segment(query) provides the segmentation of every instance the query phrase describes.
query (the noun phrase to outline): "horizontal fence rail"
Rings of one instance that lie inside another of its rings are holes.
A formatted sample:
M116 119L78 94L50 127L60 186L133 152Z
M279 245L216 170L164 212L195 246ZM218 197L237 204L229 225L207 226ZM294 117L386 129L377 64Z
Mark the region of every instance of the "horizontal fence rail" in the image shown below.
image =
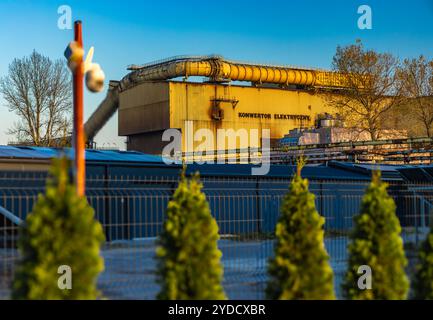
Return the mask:
M111 299L154 299L159 289L155 281L156 263L154 259L158 236L160 235L165 217L165 211L178 182L177 178L123 176L106 178L93 177L87 181L86 195L104 229L107 240L102 249L105 268L98 281L99 288L105 297ZM222 261L224 268L224 287L229 299L263 299L267 278L267 262L273 254L275 226L277 222L281 203L288 190L290 178L277 178L266 181L244 178L228 178L202 177L202 183L211 211L219 226L220 239L218 245L223 254ZM309 180L310 191L315 194L316 208L325 219L325 245L330 257L335 276L336 296L341 297L340 285L347 266L347 247L354 217L358 212L368 181L337 181ZM35 176L25 179L17 179L12 185L8 179L0 179L0 298L8 300L16 263L20 257L17 250L18 225L32 209L40 192L44 191L44 176ZM397 213L403 229L402 235L410 265L408 272L412 272L418 246L426 236L433 211L433 186L426 184L404 184L390 183L388 190L397 204Z

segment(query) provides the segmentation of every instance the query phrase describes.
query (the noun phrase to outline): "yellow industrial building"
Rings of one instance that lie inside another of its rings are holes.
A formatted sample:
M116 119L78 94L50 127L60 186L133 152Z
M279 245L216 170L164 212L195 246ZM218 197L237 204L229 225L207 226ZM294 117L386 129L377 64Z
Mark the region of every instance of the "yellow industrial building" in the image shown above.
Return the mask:
M164 130L171 128L177 128L184 134L187 120L192 121L194 131L205 128L212 130L214 139L218 138L217 129L246 129L248 133L252 129L258 129L258 142L260 142L262 129L270 129L271 141L276 141L288 133L290 129L313 126L318 114L330 111L323 94L310 91L220 84L165 81L163 82L145 82L121 93L119 107L119 135L128 137L128 149L157 154L161 151L166 142L162 142L162 134ZM195 147L202 142L198 141L187 146L183 138L182 145L182 151L191 152L188 148ZM255 141L251 141L250 147L257 147ZM217 147L217 141L212 144Z
M164 130L171 128L179 129L184 135L187 121L192 121L193 130L210 129L216 139L218 129L246 129L249 133L253 129L258 130L258 142L251 141L250 147L260 146L262 129L269 129L271 141L273 144L294 128L314 126L318 114L333 112L328 105L325 95L338 94L338 90L345 88L347 78L340 74L328 71L256 64L226 60L220 56L190 57L171 58L140 66L130 66L130 73L118 82L111 82L108 95L85 125L86 133L90 141L115 110L119 109L119 135L127 137L127 149L140 151L153 154L161 154L163 147L168 143L161 140ZM182 151L190 153L200 141L188 145L183 138ZM189 77L204 77L203 82L189 81Z

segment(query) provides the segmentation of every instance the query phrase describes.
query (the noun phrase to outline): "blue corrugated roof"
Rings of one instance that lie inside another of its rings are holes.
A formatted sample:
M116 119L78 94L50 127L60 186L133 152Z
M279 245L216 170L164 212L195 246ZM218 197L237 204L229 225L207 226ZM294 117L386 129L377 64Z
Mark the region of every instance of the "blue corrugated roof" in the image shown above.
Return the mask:
M332 161L328 164L332 167L340 169L349 172L359 173L360 174L370 176L373 170L380 170L383 178L390 180L401 180L401 175L399 171L402 168L409 167L406 165L391 165L385 164L355 163Z
M0 158L36 159L49 159L64 154L71 158L73 150L69 148L62 149L58 148L36 147L26 146L0 146ZM161 156L150 155L138 152L132 151L99 150L87 149L85 155L87 160L92 161L111 161L134 162L144 162L161 163L162 161Z
M302 176L311 179L330 179L359 180L369 180L371 176L367 173L362 173L341 168L322 165L306 165L302 170ZM244 164L219 164L205 165L191 164L187 166L187 172L192 173L199 170L201 176L220 176L220 175L237 177L240 176L251 176L251 171L252 167L257 167L256 165ZM275 165L271 165L269 172L265 175L268 177L291 177L296 171L296 166L292 165L284 165L279 164Z
M44 159L47 158L51 158L52 156L47 153L45 149L53 150L54 149L47 148L25 147L4 146L0 146L0 158L40 158Z
M370 179L371 171L377 169L381 169L383 178L387 180L400 180L403 178L415 178L415 170L427 170L433 177L433 166L393 165L362 164L331 161L326 165L307 165L303 170L303 175L308 178L337 179ZM150 155L135 151L95 150L89 148L86 152L86 160L92 162L109 162L120 163L123 165L130 163L133 165L142 164L144 165L149 164L164 165L161 156ZM41 160L53 158L65 154L71 158L73 150L69 148L62 149L58 148L37 147L27 146L0 146L0 159L37 159ZM205 165L189 164L187 170L192 172L197 170L206 175L239 176L251 175L251 167L255 165L236 164L214 165ZM283 165L272 165L267 176L282 177L292 175L295 170L295 166Z

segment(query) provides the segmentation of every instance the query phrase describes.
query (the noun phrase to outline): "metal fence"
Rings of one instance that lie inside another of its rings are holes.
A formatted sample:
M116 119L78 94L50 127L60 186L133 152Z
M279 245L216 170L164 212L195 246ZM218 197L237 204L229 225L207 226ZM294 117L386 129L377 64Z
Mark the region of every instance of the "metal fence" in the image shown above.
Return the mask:
M136 178L130 177L93 178L88 181L87 195L89 203L94 207L97 219L102 223L107 240L101 251L105 262L105 271L99 276L98 285L104 296L110 299L154 299L159 289L155 281L155 259L156 240L161 230L167 205L179 181L172 178ZM218 244L223 254L222 261L224 268L224 287L229 299L264 299L267 276L267 261L273 254L274 237L273 233L278 217L280 204L287 191L290 180L285 178L259 182L255 179L241 178L206 178L202 180L211 211L218 223L221 237ZM330 256L335 278L336 296L341 297L340 286L347 264L346 248L354 214L358 213L363 194L368 182L320 181L310 180L310 189L316 196L316 208L325 218L325 245ZM0 298L8 299L15 265L19 258L17 248L17 225L11 221L10 214L22 219L30 212L38 194L44 190L44 177L39 176L14 181L13 186L0 179ZM397 206L397 214L403 228L402 234L409 263L408 274L412 273L416 255L416 249L427 233L433 206L433 185L413 184L391 183L388 189Z

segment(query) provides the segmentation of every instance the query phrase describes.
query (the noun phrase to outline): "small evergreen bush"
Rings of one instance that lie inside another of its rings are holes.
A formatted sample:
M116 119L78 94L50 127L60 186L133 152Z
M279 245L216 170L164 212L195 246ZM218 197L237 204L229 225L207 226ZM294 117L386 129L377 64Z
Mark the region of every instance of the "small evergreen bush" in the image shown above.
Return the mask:
M270 260L268 270L270 278L266 292L269 299L291 300L296 299L312 299L316 300L335 299L333 281L333 272L329 263L329 257L324 246L324 232L323 227L325 220L317 211L315 205L315 196L308 189L308 180L301 177L302 161L298 165L298 170L291 183L289 191L283 199L280 216L276 228L276 240L275 256Z
M387 184L381 181L380 172L374 171L372 181L367 189L362 201L360 213L354 219L354 228L349 246L349 257L348 268L343 286L343 292L347 298L358 300L370 300L374 299L385 300L393 300L406 299L409 288L409 281L405 273L406 260L401 235L401 228L399 220L396 215L396 207L394 202L387 192ZM362 274L358 274L358 268L363 265L369 266L372 272L371 277L371 289L359 289L358 281Z
M419 261L417 265L416 270L414 285L414 298L420 300L433 300L433 226L432 226L428 235L421 247L419 253Z
M161 290L158 295L158 299L171 300L220 300L226 298L221 283L223 276L223 268L220 261L222 254L216 245L219 238L216 220L212 217L205 194L201 191L202 187L197 174L190 180L186 179L184 170L177 189L168 205L166 212L167 216L159 240L159 245L157 249L158 269L157 275Z
M24 223L20 228L18 245L21 256L13 281L12 294L12 299L94 299L98 297L96 286L97 275L103 270L103 260L100 256L100 247L104 239L103 231L99 222L95 220L93 210L85 198L77 196L75 186L69 182L68 173L68 159L55 159L47 182L45 194L40 194L32 212L28 215ZM59 289L58 280L63 275L58 273L58 268L63 265L69 266L71 270L72 289Z

